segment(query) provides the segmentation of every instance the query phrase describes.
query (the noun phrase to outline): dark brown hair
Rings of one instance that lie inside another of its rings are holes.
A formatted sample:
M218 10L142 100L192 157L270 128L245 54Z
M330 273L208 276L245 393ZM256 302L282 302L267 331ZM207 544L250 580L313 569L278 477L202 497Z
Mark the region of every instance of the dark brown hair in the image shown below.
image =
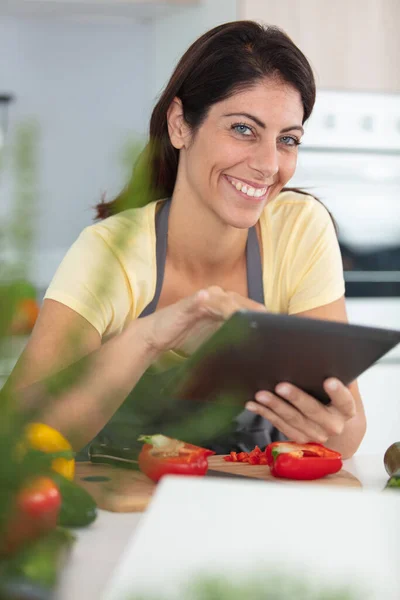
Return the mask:
M176 96L182 101L184 118L194 133L204 121L211 106L255 84L266 77L278 77L299 91L304 109L303 123L309 118L315 102L315 82L311 66L304 55L284 32L275 26L264 26L252 21L236 21L218 26L204 34L193 43L181 58L153 111L150 122L149 142L135 164L130 182L114 201L100 203L97 207L97 218L104 218L127 208L142 206L156 199L171 196L176 182L179 154L170 141L167 125L167 110Z

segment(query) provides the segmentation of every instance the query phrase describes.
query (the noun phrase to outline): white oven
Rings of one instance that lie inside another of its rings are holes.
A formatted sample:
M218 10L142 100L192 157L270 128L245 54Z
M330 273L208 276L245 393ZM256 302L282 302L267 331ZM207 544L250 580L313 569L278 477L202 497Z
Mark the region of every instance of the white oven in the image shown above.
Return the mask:
M400 95L356 92L319 91L313 116L305 127L304 141L300 148L297 172L289 185L308 190L319 198L331 212L337 224L346 280L346 301L350 321L354 323L400 329ZM359 382L365 405L369 424L368 432L361 448L362 452L383 452L390 443L400 440L400 345L360 378Z

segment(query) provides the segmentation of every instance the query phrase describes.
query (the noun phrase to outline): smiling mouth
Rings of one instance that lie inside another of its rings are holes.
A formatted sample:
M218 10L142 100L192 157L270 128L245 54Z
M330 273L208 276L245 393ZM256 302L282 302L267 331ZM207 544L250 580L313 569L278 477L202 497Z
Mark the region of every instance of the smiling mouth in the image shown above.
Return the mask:
M254 187L239 180L227 175L225 175L228 182L238 191L250 198L254 198L258 200L264 198L267 194L270 188L271 187Z

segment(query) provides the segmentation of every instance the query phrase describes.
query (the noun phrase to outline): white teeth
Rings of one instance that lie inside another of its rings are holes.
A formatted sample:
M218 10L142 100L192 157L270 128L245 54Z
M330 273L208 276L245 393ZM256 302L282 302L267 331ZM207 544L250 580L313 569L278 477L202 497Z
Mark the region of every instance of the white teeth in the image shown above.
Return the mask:
M268 188L255 188L246 184L242 184L241 182L237 181L229 180L234 187L239 191L243 192L244 193L250 197L254 197L259 198L265 195L267 191Z

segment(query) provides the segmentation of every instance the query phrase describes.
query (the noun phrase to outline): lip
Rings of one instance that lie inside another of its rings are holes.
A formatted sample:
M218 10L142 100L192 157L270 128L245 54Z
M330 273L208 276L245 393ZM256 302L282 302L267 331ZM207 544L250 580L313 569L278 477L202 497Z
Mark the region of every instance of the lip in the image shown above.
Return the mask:
M229 182L233 179L241 182L256 189L269 188L270 188L272 184L261 184L253 182L250 181L245 179L233 176L227 175L229 174L224 174L224 175L228 180Z

